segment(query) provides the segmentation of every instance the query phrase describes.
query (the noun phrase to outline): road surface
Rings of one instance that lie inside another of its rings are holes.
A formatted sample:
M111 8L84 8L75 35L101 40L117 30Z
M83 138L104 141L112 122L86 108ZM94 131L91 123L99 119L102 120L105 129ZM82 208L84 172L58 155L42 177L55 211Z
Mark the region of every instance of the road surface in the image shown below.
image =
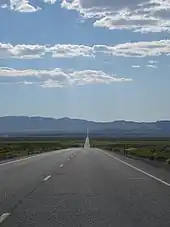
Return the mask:
M117 154L109 153L93 148L79 148L77 149L70 149L44 154L38 156L12 162L0 164L0 226L5 227L26 227L30 226L43 227L88 227L92 226L101 227L142 227L146 226L153 227L170 227L170 177L169 173L151 166L140 161L132 160Z

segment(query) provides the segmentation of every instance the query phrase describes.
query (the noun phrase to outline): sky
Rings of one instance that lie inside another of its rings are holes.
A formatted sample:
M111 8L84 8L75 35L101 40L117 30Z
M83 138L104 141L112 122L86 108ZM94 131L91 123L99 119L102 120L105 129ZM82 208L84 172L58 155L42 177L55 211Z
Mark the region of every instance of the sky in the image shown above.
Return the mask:
M113 121L118 120L145 121L170 120L170 106L169 102L170 92L170 0L28 0L0 0L0 116L18 115L51 117L58 118L63 117L78 118L97 121Z

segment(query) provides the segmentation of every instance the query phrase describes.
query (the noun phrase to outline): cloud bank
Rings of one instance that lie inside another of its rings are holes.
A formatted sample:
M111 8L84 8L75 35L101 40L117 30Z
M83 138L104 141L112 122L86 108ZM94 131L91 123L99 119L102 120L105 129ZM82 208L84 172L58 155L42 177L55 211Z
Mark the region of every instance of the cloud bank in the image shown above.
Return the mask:
M6 43L0 43L0 59L16 58L21 59L30 59L50 57L55 58L62 58L85 57L89 57L93 58L98 56L98 54L111 57L115 56L120 57L129 57L134 58L143 57L154 57L162 55L169 56L170 54L170 40L159 40L161 41L131 42L125 43L112 46L106 45L97 45L91 46L83 45L57 44L52 46L48 45L41 45L37 44L33 45L29 45L23 44L13 45L9 43L5 44Z
M109 84L117 82L129 82L133 81L132 79L128 78L117 77L116 75L110 75L102 71L92 70L74 71L76 70L63 70L59 68L57 68L49 70L39 70L31 69L21 70L10 68L0 68L0 84L13 84L20 83L29 85L32 84L37 84L44 88L57 87L64 87L80 85L95 84Z
M141 33L153 32L170 31L170 1L168 0L109 0L62 0L61 6L69 10L75 10L80 13L81 17L85 19L91 18L95 19L94 26L97 27L102 27L110 29L120 29L131 30L135 32L143 32Z
M153 32L170 32L170 0L107 0L61 0L60 3L62 8L69 10L76 10L80 15L84 19L94 19L94 24L93 22L94 27L101 27L106 28L112 30L116 29L121 30L130 30L134 32L140 32L144 33ZM43 0L39 1L35 0L1 0L0 7L4 9L8 8L13 11L23 13L32 13L41 10L41 3L54 4L58 1L54 0Z

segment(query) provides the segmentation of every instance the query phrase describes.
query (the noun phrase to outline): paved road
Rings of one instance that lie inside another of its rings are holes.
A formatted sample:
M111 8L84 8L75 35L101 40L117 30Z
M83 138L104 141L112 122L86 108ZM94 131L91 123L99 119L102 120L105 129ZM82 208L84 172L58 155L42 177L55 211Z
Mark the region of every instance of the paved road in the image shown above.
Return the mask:
M169 174L139 161L133 160L110 153L105 153L98 149L88 149L70 149L46 154L12 163L4 164L0 165L0 219L2 227L26 227L30 226L43 227L58 227L62 226L73 227L87 227L91 226L102 227L142 227L146 226L153 227L170 227L170 179Z

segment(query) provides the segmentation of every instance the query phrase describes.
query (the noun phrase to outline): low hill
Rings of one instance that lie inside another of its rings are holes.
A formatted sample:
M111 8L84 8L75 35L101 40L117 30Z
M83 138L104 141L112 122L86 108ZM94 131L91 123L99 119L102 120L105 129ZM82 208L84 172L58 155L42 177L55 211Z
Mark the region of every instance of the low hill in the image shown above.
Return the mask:
M9 116L5 117L0 117L0 135L20 133L40 134L59 133L65 134L64 133L68 134L70 133L74 134L85 133L87 128L89 129L90 133L95 134L99 134L115 136L129 136L127 135L136 136L170 136L170 121L146 122L121 121L107 122L106 123L102 122L96 122L78 119L62 118L58 119L50 118L38 117L16 116Z

